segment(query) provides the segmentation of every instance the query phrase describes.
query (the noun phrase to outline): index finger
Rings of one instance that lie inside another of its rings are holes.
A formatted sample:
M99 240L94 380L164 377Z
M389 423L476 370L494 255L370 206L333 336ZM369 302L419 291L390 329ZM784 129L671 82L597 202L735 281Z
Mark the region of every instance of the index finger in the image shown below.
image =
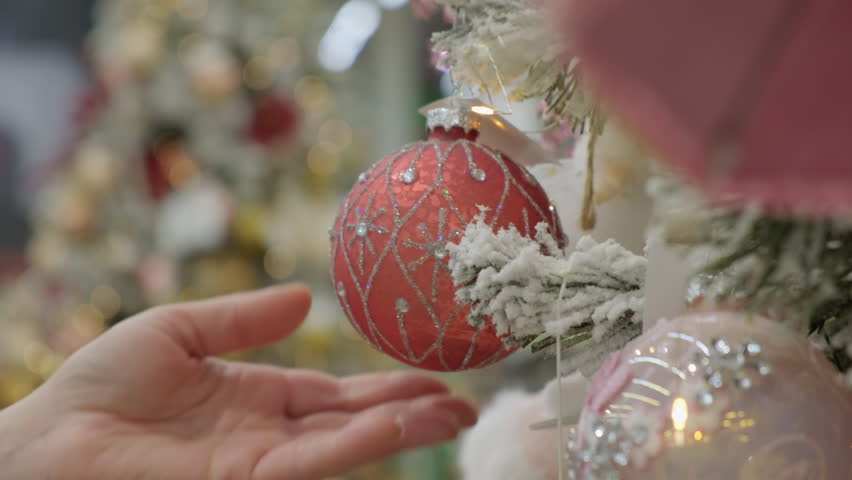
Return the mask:
M178 343L186 352L195 357L211 356L268 345L288 336L302 323L310 308L311 295L307 287L297 284L292 284L194 302L180 303L158 307L146 313L144 321L150 322Z

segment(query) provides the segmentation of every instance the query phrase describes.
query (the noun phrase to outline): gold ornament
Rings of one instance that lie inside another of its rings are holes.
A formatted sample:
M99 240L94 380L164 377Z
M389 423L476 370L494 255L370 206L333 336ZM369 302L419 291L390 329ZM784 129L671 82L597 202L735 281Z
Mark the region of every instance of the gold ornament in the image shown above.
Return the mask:
M110 151L101 145L93 143L88 143L81 146L77 152L75 157L74 168L74 173L80 185L90 193L94 195L101 195L105 193L115 184L117 173L115 166L114 159Z

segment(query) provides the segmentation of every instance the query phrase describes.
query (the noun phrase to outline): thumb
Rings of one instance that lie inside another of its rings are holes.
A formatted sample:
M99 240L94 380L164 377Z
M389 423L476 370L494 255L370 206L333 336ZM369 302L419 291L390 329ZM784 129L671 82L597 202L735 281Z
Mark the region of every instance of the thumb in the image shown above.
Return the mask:
M310 308L311 296L309 289L303 285L291 284L251 292L235 294L202 301L175 304L158 307L147 312L139 319L160 330L174 340L189 354L195 357L211 356L268 345L289 336L303 321Z

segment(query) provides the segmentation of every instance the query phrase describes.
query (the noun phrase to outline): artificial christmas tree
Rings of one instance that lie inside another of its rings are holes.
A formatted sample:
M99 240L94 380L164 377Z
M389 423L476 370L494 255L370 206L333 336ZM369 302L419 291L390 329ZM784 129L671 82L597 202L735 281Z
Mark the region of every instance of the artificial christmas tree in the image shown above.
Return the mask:
M70 156L54 167L44 192L35 198L28 270L13 283L3 286L0 308L0 409L23 397L52 374L67 356L132 313L161 304L257 288L295 278L314 287L314 313L299 334L285 345L244 354L243 359L322 369L345 375L388 367L389 363L355 338L355 333L335 307L335 292L328 287L327 224L333 220L344 185L364 167L371 140L365 126L353 122L361 113L346 107L373 108L363 91L332 89L335 81L345 85L363 72L337 73L333 78L321 69L315 54L316 45L339 5L334 2L243 0L110 0L99 3L89 45L98 86L83 102L78 143L69 146ZM384 463L350 478L393 478L400 467Z

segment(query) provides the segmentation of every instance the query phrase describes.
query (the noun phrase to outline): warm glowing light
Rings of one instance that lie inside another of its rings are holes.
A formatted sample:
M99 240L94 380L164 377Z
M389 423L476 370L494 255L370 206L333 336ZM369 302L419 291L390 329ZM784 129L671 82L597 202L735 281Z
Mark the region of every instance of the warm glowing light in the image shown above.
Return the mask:
M314 76L306 76L298 81L295 86L294 91L295 98L299 105L306 110L313 112L321 111L326 109L331 105L331 101L329 87L321 78Z
M285 279L291 275L295 269L296 265L296 259L286 248L277 248L268 250L264 257L263 262L265 270L272 278L280 280Z
M685 428L688 416L688 409L687 404L684 398L679 397L674 400L672 407L672 412L671 417L673 422L673 426L676 431L682 432Z
M171 185L178 188L196 175L200 169L185 150L179 147L170 147L163 152L164 156L164 161L167 165L166 177Z
M351 145L353 136L351 127L345 121L334 119L326 121L318 130L317 135L318 142L323 144L326 148L330 148L334 152L339 153L343 151Z
M272 85L275 75L270 59L264 56L255 56L247 62L243 70L243 77L244 81L250 88L259 89L267 88Z
M89 304L84 304L79 306L71 317L70 323L83 335L89 334L96 335L99 331L103 329L105 320L104 315L96 306Z
M698 431L695 431L693 436L696 441L701 441L703 438L703 434L700 430L696 430Z
M91 292L90 298L91 302L105 317L110 318L114 316L120 311L121 305L121 298L117 291L108 285L100 285Z
M479 105L477 106L473 106L471 107L471 111L478 114L485 115L493 115L495 112L495 110L489 107L483 105Z
M311 148L307 156L307 162L309 170L314 174L318 176L329 176L333 174L338 170L340 163L340 159L338 155L332 151L324 144L319 144Z

